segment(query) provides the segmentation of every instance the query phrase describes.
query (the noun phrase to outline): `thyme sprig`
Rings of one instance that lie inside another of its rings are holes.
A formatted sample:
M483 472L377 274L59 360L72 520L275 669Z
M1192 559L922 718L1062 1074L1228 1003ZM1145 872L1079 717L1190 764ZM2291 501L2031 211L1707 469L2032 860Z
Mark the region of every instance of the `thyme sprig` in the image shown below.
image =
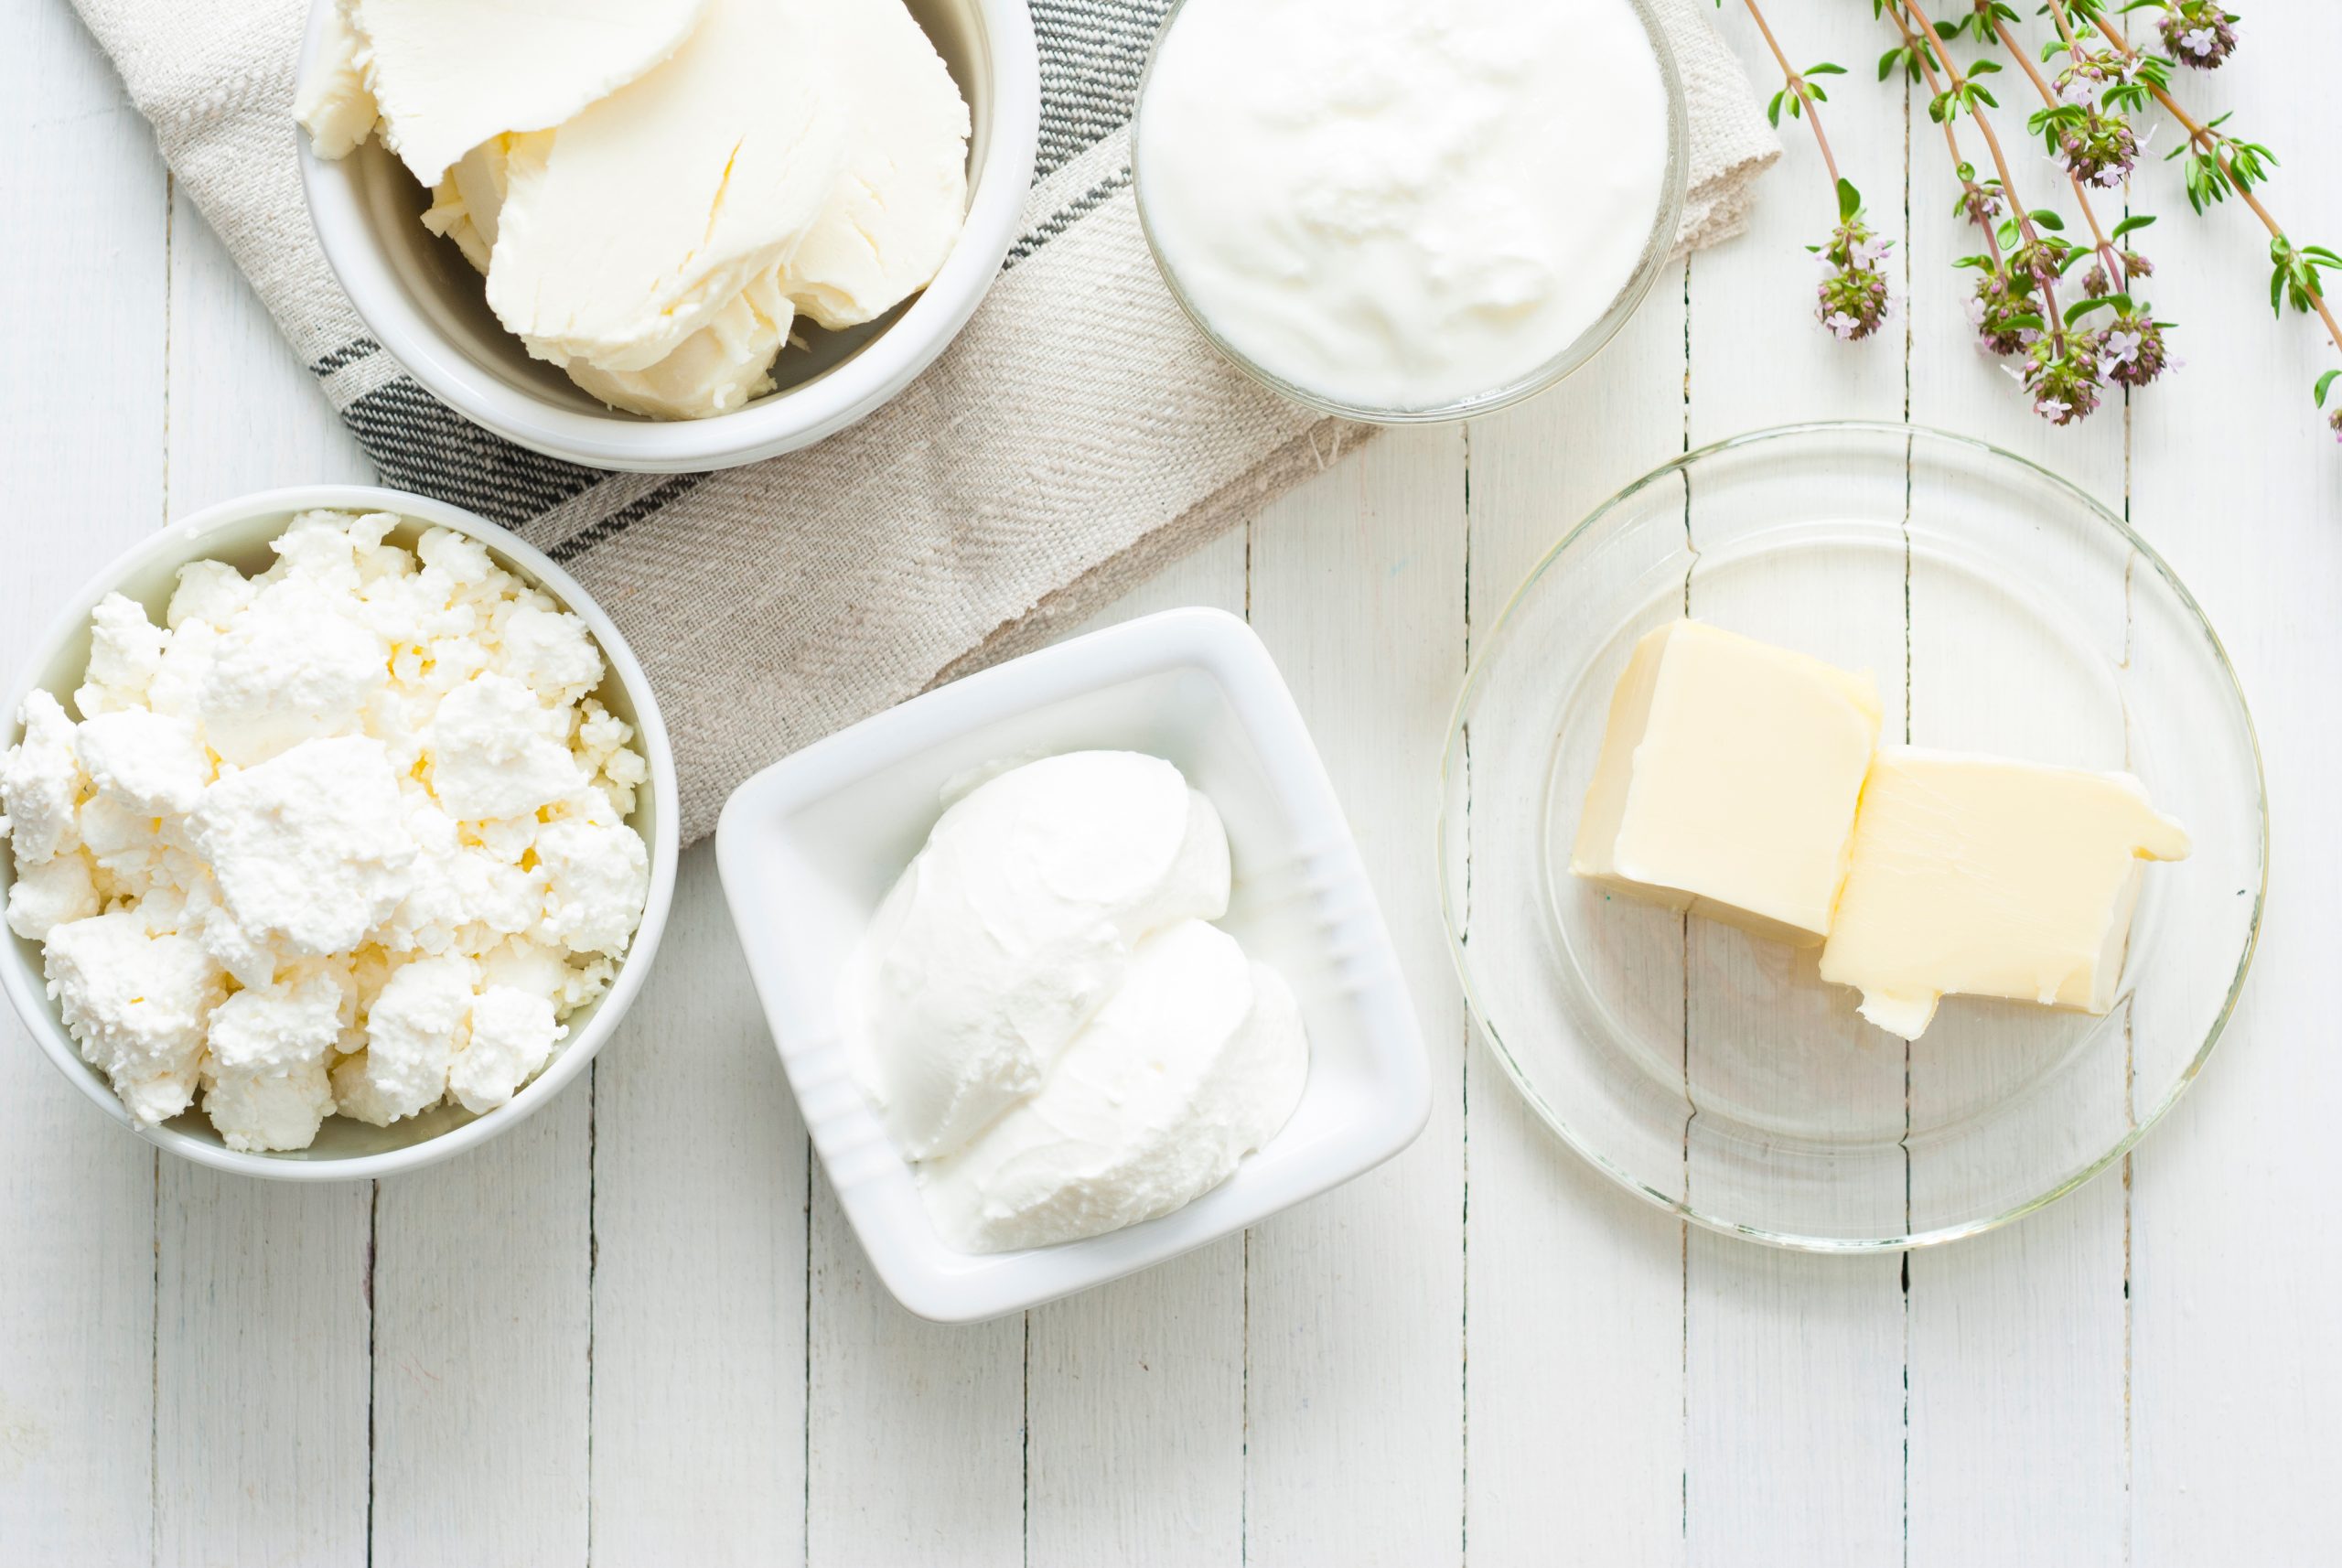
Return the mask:
M1857 188L1842 174L1821 120L1819 105L1829 101L1826 91L1814 78L1846 74L1844 67L1826 60L1799 70L1791 65L1756 0L1745 0L1745 5L1783 75L1783 85L1767 102L1767 119L1778 128L1784 110L1810 127L1834 192L1836 220L1823 243L1807 246L1830 270L1817 289L1817 319L1843 342L1872 337L1887 317L1890 296L1883 263L1894 242L1877 237L1869 227Z
M2187 140L2171 156L2186 156L2186 189L2192 208L2200 214L2232 194L2261 220L2270 236L2272 313L2282 317L2285 307L2318 317L2338 351L2342 351L2342 328L2325 298L2320 273L2342 266L2342 257L2325 246L2294 242L2256 193L2279 161L2267 146L2222 130L2229 113L2205 123L2191 115L2170 93L2170 60L2139 52L2107 18L2103 0L2047 0L2061 38L2070 48L2079 44L2073 20L2078 17L2096 29L2154 102L2180 126ZM2209 57L2183 47L2176 56L2206 69L2216 68L2234 50L2236 16L2214 5L2190 6L2186 0L2172 0L2161 31L2170 39L2172 15L2184 14L2196 27L2212 26L2203 18L2216 14L2220 45ZM2328 370L2312 386L2315 405L2323 410L2337 372ZM2342 407L2327 419L2342 441Z

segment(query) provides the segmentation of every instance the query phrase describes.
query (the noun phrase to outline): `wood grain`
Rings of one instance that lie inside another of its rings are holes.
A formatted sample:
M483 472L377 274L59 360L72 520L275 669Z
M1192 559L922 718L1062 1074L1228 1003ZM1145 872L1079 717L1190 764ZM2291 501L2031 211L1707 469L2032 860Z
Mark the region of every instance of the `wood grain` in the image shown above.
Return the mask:
M2342 646L2333 607L2342 575L2342 466L2308 394L2313 379L2338 357L2304 317L2272 320L2266 305L2266 235L2233 200L2198 220L2176 198L2166 168L2154 207L2155 301L2183 327L2185 370L2135 402L2131 516L2192 587L2224 639L2253 708L2268 778L2273 858L2261 944L2237 1016L2198 1085L2133 1158L2131 1522L2133 1561L2159 1566L2197 1562L2312 1563L2333 1555L2331 1516L2319 1501L2342 1437L2342 1345L2332 1333L2337 1262L2320 1215L2334 1183L2342 1075L2330 1019L2334 934L2342 928L2342 848L2331 782L2342 765L2332 693L2342 687ZM2263 8L2260 29L2218 73L2182 72L2175 91L2199 116L2234 108L2240 134L2269 142L2287 162L2261 196L2303 243L2342 233L2342 188L2331 168L2332 99L2307 67L2342 50L2342 11L2297 4Z
M103 59L64 6L12 0L0 9L0 90L11 106L9 134L0 137L0 205L91 239L89 247L16 243L0 273L0 329L13 370L0 382L0 446L8 474L0 506L13 568L0 573L0 662L12 672L43 634L60 598L161 519L164 438L164 341L167 299L166 178L147 133ZM0 1008L0 1103L11 1108L9 1145L0 1165L0 1541L27 1562L145 1563L152 1549L156 1154L105 1121L43 1057L10 1011Z
M596 1564L741 1563L801 1560L805 1525L807 1144L725 906L710 845L685 854L660 961L636 1005L596 1058L594 1069L591 1550Z
M1246 1561L1257 1563L1421 1563L1459 1555L1463 1524L1463 1018L1441 932L1431 850L1439 750L1463 668L1465 515L1460 430L1389 431L1357 456L1266 510L1253 529L1252 616L1308 717L1380 896L1431 1052L1434 1101L1430 1125L1415 1144L1380 1171L1256 1228L1251 1244L1247 1330Z
M1502 1565L1573 1562L1657 1564L1681 1561L1684 1455L1682 1308L1684 1224L1631 1197L1563 1146L1516 1091L1477 1028L1466 1058L1466 1538L1471 1563ZM1640 311L1592 367L1533 405L1474 424L1469 434L1469 634L1477 657L1518 585L1569 527L1621 486L1681 452L1683 441L1684 275L1680 264L1660 279ZM1680 930L1666 956L1671 989L1681 984Z
M1081 1568L1101 1563L1231 1564L1243 1561L1245 1237L1226 1239L1138 1277L1032 1312L1027 1380L1026 1562L1033 1568ZM1245 610L1249 529L1240 527L1175 565L1091 623L1096 627L1183 605L1209 605L1241 614Z

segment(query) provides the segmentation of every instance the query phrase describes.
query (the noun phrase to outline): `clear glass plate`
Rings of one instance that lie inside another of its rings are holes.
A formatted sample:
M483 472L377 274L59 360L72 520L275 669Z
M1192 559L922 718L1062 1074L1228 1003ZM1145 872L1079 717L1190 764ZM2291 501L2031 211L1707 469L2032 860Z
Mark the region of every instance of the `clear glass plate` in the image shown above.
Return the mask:
M1453 953L1474 1014L1519 1090L1562 1139L1637 1193L1707 1227L1785 1246L1835 1251L1922 1246L1979 1232L2041 1207L2105 1169L2166 1111L2200 1069L2230 1014L2257 939L2268 853L2258 742L2219 640L2167 565L2118 518L2063 479L1981 442L1903 425L1830 424L1763 431L1689 454L1632 484L1569 532L1517 591L1466 681L1444 757L1439 832L1443 902ZM1877 675L1890 739L2135 773L2194 838L2189 860L2148 868L2116 1007L2104 1018L1973 998L1947 998L1932 1028L1909 1046L1857 1017L1853 993L1819 981L1815 956L1606 894L1567 875L1566 859L1615 683L1637 637L1683 613Z

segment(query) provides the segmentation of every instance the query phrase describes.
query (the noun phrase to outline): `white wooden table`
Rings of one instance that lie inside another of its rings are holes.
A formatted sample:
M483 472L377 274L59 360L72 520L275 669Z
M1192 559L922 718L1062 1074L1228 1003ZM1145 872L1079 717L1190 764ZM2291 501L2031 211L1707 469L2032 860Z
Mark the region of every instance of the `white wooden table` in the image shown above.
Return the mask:
M1841 153L1910 259L1898 321L1871 345L1840 348L1806 314L1826 196L1801 129L1766 189L1756 231L1672 272L1594 370L1530 408L1469 427L1386 436L1138 594L1119 613L1200 601L1246 612L1284 665L1341 790L1400 942L1436 1065L1437 1111L1419 1144L1371 1177L1196 1256L1020 1319L951 1331L910 1319L872 1278L809 1153L748 988L704 848L690 853L657 974L587 1084L482 1152L380 1187L300 1188L215 1176L124 1137L0 1022L0 1562L13 1564L1262 1563L2300 1564L2337 1561L2331 1498L2342 1433L2334 1202L2342 1185L2342 1056L2335 1022L2342 754L2342 464L2304 395L2331 350L2261 306L2263 239L2239 210L2192 220L2161 165L2142 182L2163 310L2184 324L2184 373L2072 433L2041 427L1965 338L1941 145L1920 104L1867 81L1884 36L1853 0L1774 0L1790 52L1853 66L1830 111ZM1472 643L1530 564L1590 503L1667 456L1744 428L1817 415L1907 416L2003 440L2122 504L2204 601L2242 673L2266 750L2277 853L2263 942L2240 1015L2204 1080L2125 1168L2011 1230L1943 1251L1842 1262L1762 1251L1686 1227L1615 1190L1542 1133L1469 1032L1443 949L1429 850L1437 748ZM269 484L367 478L365 464L155 156L149 134L60 0L0 3L0 663L20 659L57 596L164 519ZM2228 103L2289 159L2269 196L2304 241L2342 238L2342 184L2326 67L2342 55L2342 6L2257 0L2244 52L2188 101ZM1724 30L1756 61L1745 16Z

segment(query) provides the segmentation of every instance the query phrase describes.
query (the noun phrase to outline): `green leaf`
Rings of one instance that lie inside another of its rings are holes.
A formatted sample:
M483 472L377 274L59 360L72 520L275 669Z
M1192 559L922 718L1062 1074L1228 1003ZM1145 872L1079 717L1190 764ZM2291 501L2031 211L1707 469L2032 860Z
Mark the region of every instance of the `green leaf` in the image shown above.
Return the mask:
M2062 232L2064 226L2063 219L2052 209L2037 209L2027 215L2037 226L2047 229L2055 232Z
M2002 69L1997 63L1988 59L1979 59L1971 64L1967 74L1971 80L1982 75L1998 73Z
M2335 265L2342 265L2342 258L2327 248L2317 245L2310 245L2302 248L2302 253L2306 256L2315 258L2323 264Z
M2342 369L2326 370L2317 380L2315 390L2315 403L2319 407L2324 407L2329 389L2337 378L2342 378Z
M1787 95L1787 88L1774 93L1767 105L1767 113L1768 121L1773 126L1778 128L1783 102Z
M1887 49L1879 59L1877 75L1878 81L1884 82L1892 75L1907 51L1902 45Z
M1804 93L1816 102L1828 102L1828 96L1825 91L1819 86L1810 82L1805 85Z
M1852 220L1861 208L1861 199L1857 188L1850 180L1841 177L1837 183L1837 192L1841 222Z
M2036 314L2027 313L2007 317L2004 325L2013 329L2046 330L2046 323L2042 317Z
M1803 74L1809 77L1820 75L1842 75L1847 73L1842 65L1825 61L1807 68Z
M2068 326L2074 326L2092 311L2128 305L2127 299L2118 295L2083 300L2067 309L2063 317Z
M2121 220L2111 230L2111 237L2120 238L2126 234L2153 225L2157 220L2154 215L2136 215Z
M1999 108L1997 101L1987 90L1971 82L1967 90L1973 99L1981 100L1987 107Z

